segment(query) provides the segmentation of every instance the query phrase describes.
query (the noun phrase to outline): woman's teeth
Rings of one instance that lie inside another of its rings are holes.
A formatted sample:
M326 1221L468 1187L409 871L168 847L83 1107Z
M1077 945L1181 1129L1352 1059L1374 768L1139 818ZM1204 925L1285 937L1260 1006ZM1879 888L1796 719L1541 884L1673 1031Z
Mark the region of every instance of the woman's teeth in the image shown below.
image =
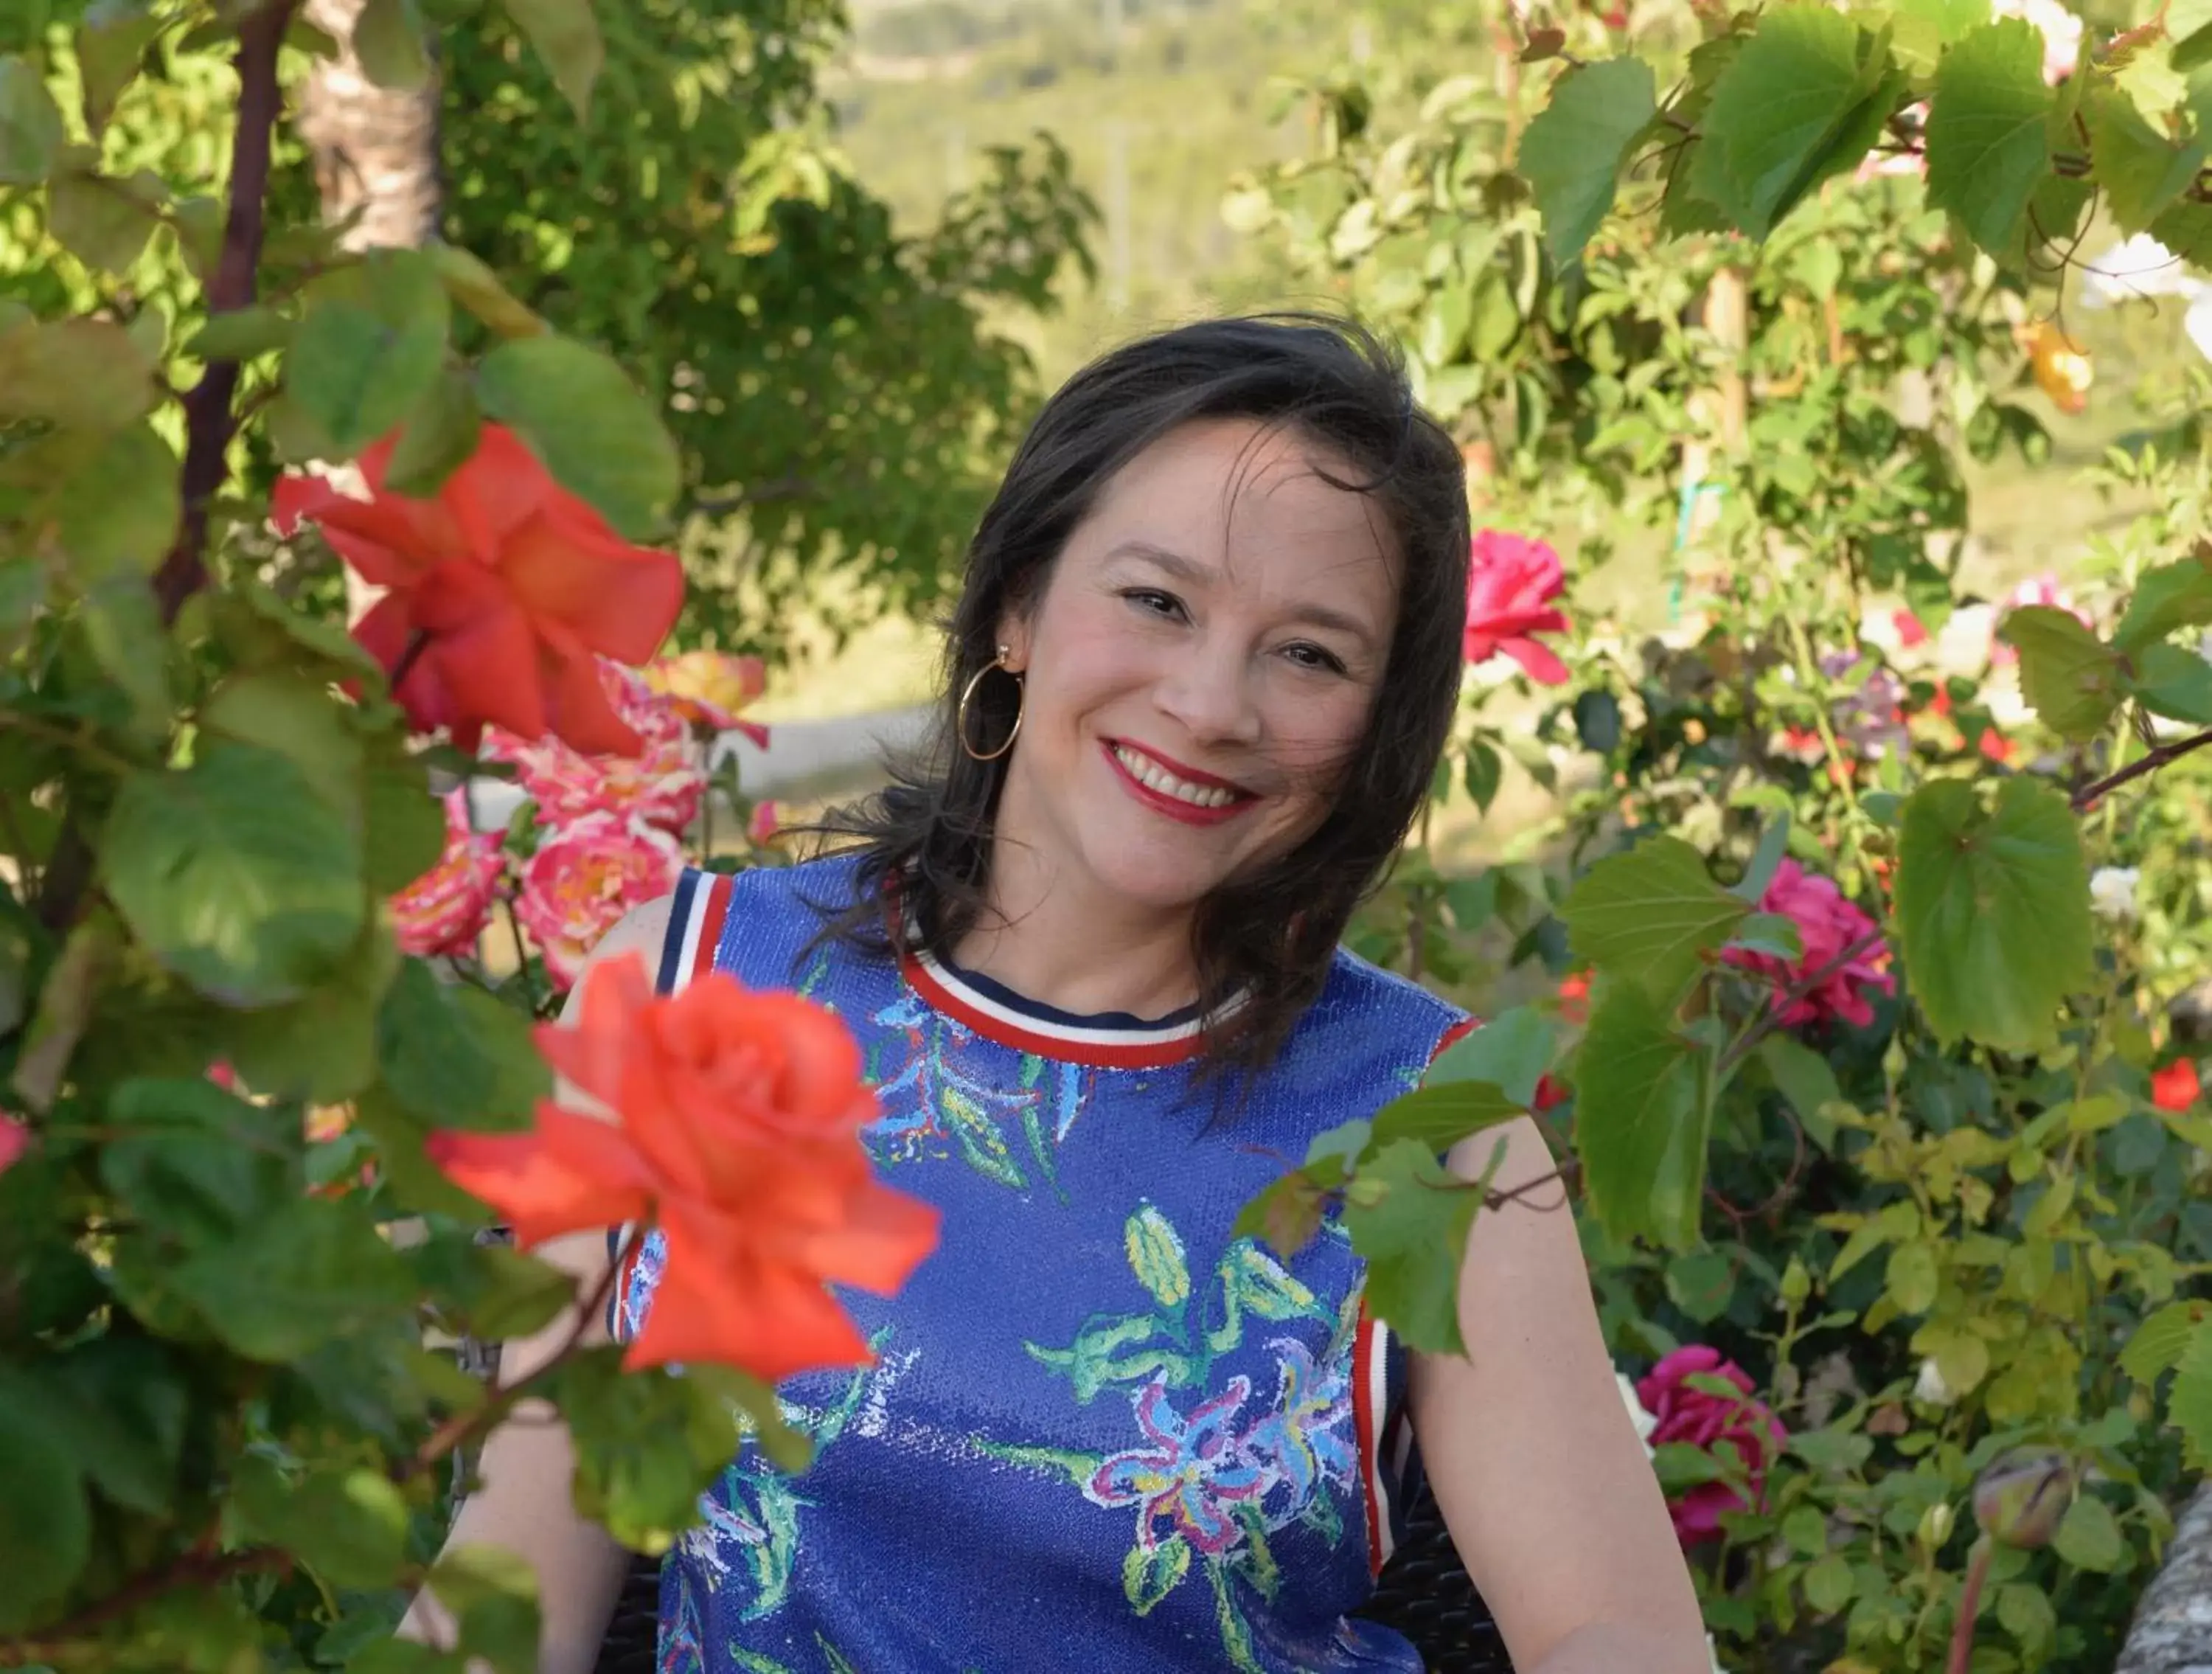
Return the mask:
M1157 793L1201 807L1220 807L1236 800L1235 794L1223 788L1196 785L1176 777L1146 756L1118 745L1114 751L1118 761L1133 777Z

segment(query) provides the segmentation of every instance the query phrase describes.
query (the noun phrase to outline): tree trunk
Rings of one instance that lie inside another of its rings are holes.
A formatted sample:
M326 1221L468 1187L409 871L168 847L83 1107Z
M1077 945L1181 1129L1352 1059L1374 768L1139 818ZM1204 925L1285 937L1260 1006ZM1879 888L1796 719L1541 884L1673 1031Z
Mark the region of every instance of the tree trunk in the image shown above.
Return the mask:
M311 152L325 223L347 227L341 241L349 251L419 247L438 236L442 204L438 149L439 97L434 70L420 89L395 91L370 82L353 47L355 27L366 0L307 0L305 16L341 45L338 57L318 61L300 91L296 131ZM346 572L349 621L358 621L376 596L349 567Z
M2115 1667L2115 1674L2194 1674L2212 1666L2212 1487L2199 1488L2184 1507L2160 1569L2140 1599L2132 1628Z
M434 76L416 92L380 88L368 80L352 48L354 29L365 0L307 0L306 17L342 45L338 58L319 61L301 91L297 128L311 150L326 222L352 222L343 241L349 249L419 247L438 234L441 196L438 155L438 95Z

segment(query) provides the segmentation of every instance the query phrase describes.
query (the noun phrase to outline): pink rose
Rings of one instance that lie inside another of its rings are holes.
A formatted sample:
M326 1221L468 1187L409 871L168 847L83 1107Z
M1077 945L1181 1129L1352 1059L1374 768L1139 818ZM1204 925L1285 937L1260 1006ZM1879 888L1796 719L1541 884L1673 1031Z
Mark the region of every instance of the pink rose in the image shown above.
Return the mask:
M584 815L551 832L526 867L516 910L519 921L537 943L553 981L563 989L574 984L592 947L629 911L672 891L684 864L681 850L665 833L637 819L604 811Z
M1829 964L1875 928L1875 922L1843 897L1832 880L1805 873L1794 860L1784 858L1759 903L1760 912L1788 917L1798 927L1802 955L1794 962L1742 947L1727 950L1726 960L1769 980L1778 989L1788 988ZM1835 1016L1863 1027L1872 1021L1871 991L1894 992L1894 977L1883 967L1889 958L1886 943L1877 941L1830 972L1778 1020L1786 1028Z
M462 953L472 950L491 913L503 867L498 837L473 831L465 790L458 788L445 797L447 840L443 855L428 872L389 898L398 942L403 952L420 957Z
M1773 1413L1752 1397L1753 1386L1747 1374L1711 1347L1689 1344L1667 1355L1636 1385L1639 1401L1657 1421L1648 1440L1652 1446L1682 1443L1717 1455L1723 1446L1733 1452L1749 1492L1727 1481L1699 1483L1684 1491L1668 1507L1678 1537L1686 1547L1719 1535L1721 1513L1753 1507L1761 1494L1766 1470L1786 1439L1786 1432ZM1718 1378L1740 1391L1743 1399L1735 1399L1688 1385L1686 1379L1698 1374Z
M1480 665L1501 654L1513 660L1534 679L1547 685L1566 683L1569 672L1555 654L1530 636L1567 631L1569 624L1563 612L1548 606L1564 589L1563 569L1558 553L1546 542L1487 528L1474 537L1464 650L1468 665Z
M702 648L659 660L641 670L645 683L692 727L706 733L738 731L764 749L768 742L768 728L740 719L737 712L762 694L767 680L763 660Z
M754 807L747 823L746 836L754 845L764 845L775 839L781 829L780 815L776 803L770 800L758 802Z
M483 753L516 766L521 788L536 802L541 823L555 826L592 813L610 812L679 833L696 819L706 787L706 773L679 712L650 687L638 672L602 658L599 673L613 712L642 742L635 756L586 756L553 735L531 742L495 728L488 734Z
M3 1172L19 1160L30 1144L29 1129L19 1120L3 1112L0 1112L0 1172Z

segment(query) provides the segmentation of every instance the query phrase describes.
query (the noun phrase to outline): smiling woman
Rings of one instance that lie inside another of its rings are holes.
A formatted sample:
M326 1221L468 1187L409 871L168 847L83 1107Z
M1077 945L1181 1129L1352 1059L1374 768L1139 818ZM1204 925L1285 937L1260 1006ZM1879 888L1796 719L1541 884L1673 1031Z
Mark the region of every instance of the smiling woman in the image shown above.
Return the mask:
M807 865L686 880L609 947L658 946L664 988L708 970L826 1003L855 1035L876 1104L862 1137L878 1171L939 1216L940 1244L895 1297L842 1297L871 1357L864 1367L809 1361L778 1387L787 1420L811 1440L814 1463L795 1486L749 1445L663 1565L657 1666L666 1673L1016 1671L1063 1665L1070 1645L1100 1674L1419 1674L1421 1655L1398 1633L1362 1616L1424 1475L1522 1674L1704 1674L1705 1641L1678 1546L1603 1349L1571 1217L1540 1196L1483 1214L1470 1241L1461 1324L1476 1359L1410 1355L1368 1306L1367 1270L1336 1222L1286 1259L1235 1232L1237 1209L1324 1130L1371 1114L1413 1083L1467 1020L1442 1001L1340 950L1337 940L1425 796L1457 703L1470 541L1460 457L1377 343L1343 324L1302 319L1206 323L1133 344L1076 377L1041 415L978 530L951 635L937 741L878 801L841 819L845 850ZM493 1439L463 1533L531 1551L548 1599L546 1670L588 1668L612 1586L614 1555L553 1514L570 1468L563 1440L543 1424ZM657 1232L574 1260L612 1294L605 1329L642 1342L656 1308L760 1285L762 1275L685 1272L686 1249ZM1539 1133L1512 1124L1501 1186L1550 1169Z

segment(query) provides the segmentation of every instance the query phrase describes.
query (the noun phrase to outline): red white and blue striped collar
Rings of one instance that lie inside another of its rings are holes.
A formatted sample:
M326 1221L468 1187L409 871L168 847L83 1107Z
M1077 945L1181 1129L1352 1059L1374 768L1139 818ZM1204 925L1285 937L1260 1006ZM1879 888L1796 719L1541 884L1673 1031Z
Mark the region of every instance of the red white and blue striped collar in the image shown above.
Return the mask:
M910 940L901 953L901 971L909 988L933 1009L983 1038L1044 1057L1113 1068L1154 1068L1184 1062L1202 1054L1206 1046L1207 1021L1195 1012L1152 1024L1118 1018L1078 1019L1021 1006L1010 994L992 992Z

